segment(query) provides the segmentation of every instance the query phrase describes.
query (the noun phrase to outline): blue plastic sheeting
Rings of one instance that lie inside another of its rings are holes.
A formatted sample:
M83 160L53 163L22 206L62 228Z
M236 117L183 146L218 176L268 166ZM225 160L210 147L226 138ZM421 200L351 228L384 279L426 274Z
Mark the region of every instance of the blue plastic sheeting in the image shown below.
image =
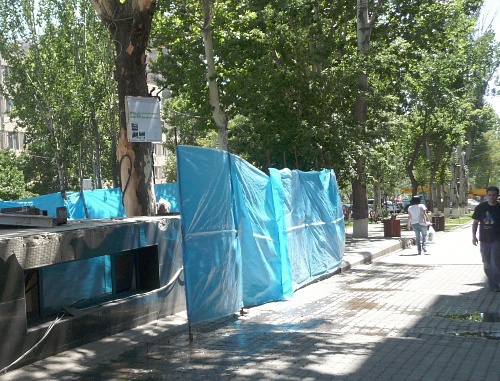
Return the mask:
M0 201L0 209L7 208L22 207L27 206L31 206L34 205L30 202L12 201Z
M70 306L80 303L94 304L97 299L125 291L113 289L113 279L116 279L116 267L113 268L113 262L116 263L116 258L125 254L136 255L135 261L145 252L137 253L137 249L144 249L157 248L157 254L159 269L159 279L161 287L170 283L175 272L182 268L180 223L178 219L159 219L147 221L117 224L113 229L106 229L103 237L89 246L86 236L73 236L71 245L78 260L46 266L39 269L41 286L40 303L43 314L60 311L64 307ZM137 270L133 272L135 277L141 277L136 273L140 267L139 262L134 262ZM162 289L162 293L170 292ZM128 280L132 283L132 278Z
M243 305L248 306L256 305L271 301L281 300L293 296L291 278L291 270L287 250L286 236L280 235L278 220L284 221L284 214L282 198L279 194L275 196L273 186L268 176L239 157L231 155L232 175L235 202L236 220L242 255L242 265ZM274 203L276 197L279 202Z
M295 290L321 276L337 270L341 264L344 251L345 237L343 211L336 180L333 171L309 172L270 169L270 174L277 182L281 181L284 192L285 209L288 243L288 250L292 267L293 281L293 289Z
M59 207L65 206L65 203L62 197L60 192L56 193L45 195L29 198L18 200L19 202L26 203L30 203L38 209L46 211L49 216L57 216L56 210L58 206Z
M183 242L183 253L186 284L186 294L189 322L194 323L232 314L242 306L256 305L275 300L282 300L292 296L294 290L324 274L335 271L339 268L343 254L345 237L343 215L335 177L332 171L310 172L270 170L271 176L267 176L240 158L222 151L193 147L178 146L177 150Z
M181 229L183 236L183 259L184 263L186 300L189 322L194 323L229 315L242 308L241 269L241 261L232 208L232 195L230 177L229 153L216 150L182 146L177 146L178 181L180 196Z
M45 267L40 269L43 291L40 304L42 309L42 314L57 312L63 307L70 306L76 302L112 293L111 259L109 255L99 257L76 261L67 262L60 264Z
M170 208L170 212L180 212L179 203L179 191L177 183L165 183L163 184L155 184L154 189L155 190L156 202L157 202L161 199L167 200L171 204Z
M83 192L84 197L82 198L80 192L75 192L72 196L68 196L68 211L72 219L83 219L86 217L83 201L84 199L87 210L88 218L93 219L124 217L126 216L125 210L122 201L122 196L120 188L113 188L111 189L102 189L88 190Z
M53 217L57 216L56 209L58 207L66 206L68 211L68 219L83 219L87 218L84 206L84 200L87 210L88 218L93 219L112 218L125 217L126 215L124 207L122 203L122 197L120 188L113 188L111 189L102 189L88 190L83 192L83 199L81 192L67 192L67 200L62 199L61 193L56 193L24 199L16 201L0 201L0 208L4 208L24 206L33 206L41 210L46 210L48 215ZM157 203L161 198L170 202L170 212L179 212L179 207L178 203L179 195L177 183L168 183L164 184L155 184L154 188Z

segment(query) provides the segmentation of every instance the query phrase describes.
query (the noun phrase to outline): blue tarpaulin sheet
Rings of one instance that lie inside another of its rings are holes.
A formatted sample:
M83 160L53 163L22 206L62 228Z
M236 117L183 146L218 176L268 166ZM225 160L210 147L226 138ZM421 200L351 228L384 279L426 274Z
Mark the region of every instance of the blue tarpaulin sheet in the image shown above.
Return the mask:
M76 261L72 261L45 267L40 269L43 292L41 296L41 305L43 313L58 312L62 307L71 305L79 301L111 293L112 289L111 260L109 255L105 255L89 259Z
M229 315L242 308L241 283L241 262L233 215L229 156L228 152L191 147L177 146L177 158L178 178L180 197L181 229L183 238L183 261L184 265L186 301L189 321L194 323Z
M63 206L67 207L69 219L82 219L86 218L95 219L125 217L126 215L124 207L122 203L122 196L120 188L113 188L109 189L97 189L84 191L82 197L82 192L67 192L67 198L65 201L59 192L15 201L0 201L0 209L5 208L27 206L33 206L41 210L47 211L48 216L57 216L56 209ZM179 212L178 200L179 196L178 187L177 183L166 183L164 184L154 184L155 195L157 203L161 199L168 201L170 204L170 212ZM85 210L86 205L87 214Z
M27 207L33 205L32 202L12 201L0 201L0 209L9 208Z
M284 205L286 217L286 226L288 241L288 251L292 268L294 290L312 281L320 276L336 270L340 267L344 251L345 236L342 206L335 177L333 171L309 172L270 169L271 177L276 178L277 183L281 180L285 196Z
M156 201L163 199L171 204L170 212L180 212L186 298L189 322L195 323L229 315L238 311L241 307L257 305L272 301L285 300L293 296L294 291L323 275L334 272L340 267L344 251L345 236L342 206L334 172L330 170L307 172L271 169L268 176L239 157L223 151L197 147L177 146L178 183L155 185ZM125 216L120 189L100 189L82 192L68 192L67 201L58 193L11 202L0 202L0 207L32 205L55 217L57 206L67 206L70 219L109 218ZM96 262L94 265L99 292L108 292L106 265Z
M231 154L232 174L232 182L234 191L235 207L235 215L242 255L242 266L243 304L247 306L256 305L271 301L282 300L293 295L291 279L291 271L286 248L287 247L286 236L279 235L279 226L277 221L285 217L281 199L276 204L274 190L268 176L237 156Z
M26 203L30 203L38 209L46 211L49 216L57 216L56 211L57 207L62 207L66 205L62 197L60 192L56 193L45 195L29 198L18 200L19 202Z
M182 230L188 316L190 323L196 323L235 313L241 307L261 304L271 301L283 300L292 296L294 290L316 279L320 276L337 270L342 262L345 238L343 214L334 171L306 172L271 169L269 177L238 157L226 152L196 147L178 146L177 151Z

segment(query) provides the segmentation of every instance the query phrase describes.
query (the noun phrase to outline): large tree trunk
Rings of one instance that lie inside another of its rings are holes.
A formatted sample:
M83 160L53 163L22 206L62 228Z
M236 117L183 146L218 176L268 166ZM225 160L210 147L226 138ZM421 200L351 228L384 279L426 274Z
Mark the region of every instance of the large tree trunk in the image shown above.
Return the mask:
M416 139L410 161L406 167L406 171L408 176L410 180L412 191L412 196L415 196L418 192L418 183L413 172L415 164L419 154L419 152L424 141L424 138L421 136Z
M363 158L357 157L355 161L356 178L351 182L353 195L353 216L354 220L353 229L353 237L360 238L364 238L368 237L368 210L366 190L366 184L364 180L365 168L365 162ZM358 54L362 56L368 53L370 39L371 29L370 21L368 15L368 0L357 0L357 36ZM358 86L355 104L355 121L359 129L364 131L367 119L367 101L365 95L368 88L368 77L366 73L360 73L358 77L357 86Z
M117 149L117 154L120 165L121 184L123 195L123 200L127 217L139 215L155 215L155 197L153 185L153 178L152 143L132 143L128 141L125 108L125 96L148 96L146 69L146 50L151 29L151 25L157 1L151 0L91 0L92 4L98 15L111 33L117 50L115 78L118 84L120 130Z
M228 122L227 115L220 103L219 93L218 89L212 37L211 30L211 18L212 20L211 5L214 0L201 0L201 5L203 16L203 25L201 29L204 44L207 63L207 79L209 87L209 100L212 110L213 119L218 127L218 146L220 150L228 151L228 137L227 128Z

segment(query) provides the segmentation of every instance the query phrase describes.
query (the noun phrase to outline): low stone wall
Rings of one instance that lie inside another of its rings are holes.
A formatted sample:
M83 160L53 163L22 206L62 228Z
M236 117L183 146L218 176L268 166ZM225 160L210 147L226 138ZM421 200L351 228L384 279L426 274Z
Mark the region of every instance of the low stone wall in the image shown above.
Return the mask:
M65 225L49 228L0 229L0 369L6 368L40 341L55 318L60 318L43 341L21 361L10 369L154 320L186 310L182 266L182 238L180 232L180 217L174 216L114 219L70 221ZM96 304L90 303L49 314L44 312L43 293L58 293L57 289L50 290L51 284L43 281L44 274L56 265L74 263L77 267L86 260L106 255L111 265L113 293ZM131 292L120 292L123 282L130 285Z

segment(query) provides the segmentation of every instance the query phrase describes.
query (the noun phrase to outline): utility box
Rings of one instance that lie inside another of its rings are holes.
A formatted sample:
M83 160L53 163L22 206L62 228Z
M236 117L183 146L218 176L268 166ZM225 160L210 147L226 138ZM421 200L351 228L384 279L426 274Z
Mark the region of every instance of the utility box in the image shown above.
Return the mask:
M138 97L126 96L125 101L127 130L127 134L129 142L162 142L162 125L160 117L160 100L155 97Z

